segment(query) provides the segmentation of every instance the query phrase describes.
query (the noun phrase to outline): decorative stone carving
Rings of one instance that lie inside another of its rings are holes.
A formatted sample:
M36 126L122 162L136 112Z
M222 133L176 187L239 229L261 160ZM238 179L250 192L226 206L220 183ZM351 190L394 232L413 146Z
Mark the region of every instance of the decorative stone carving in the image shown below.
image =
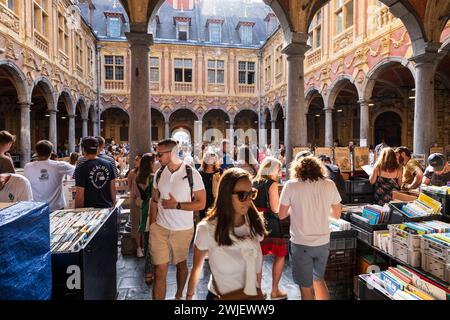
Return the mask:
M6 55L5 55L7 59L19 60L18 59L18 57L15 51L14 44L13 42L7 39L6 39L5 43L6 51Z
M336 52L341 50L353 43L353 38L354 32L353 27L338 37L336 39L334 42L334 51Z
M8 28L12 30L18 34L20 30L20 26L19 19L15 14L11 12L6 8L2 6L0 6L0 22Z

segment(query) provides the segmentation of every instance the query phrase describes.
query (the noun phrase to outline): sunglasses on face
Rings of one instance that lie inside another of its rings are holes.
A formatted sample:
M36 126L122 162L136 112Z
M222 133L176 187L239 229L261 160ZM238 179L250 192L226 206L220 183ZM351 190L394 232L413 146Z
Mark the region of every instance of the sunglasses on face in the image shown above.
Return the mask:
M257 189L253 189L250 191L236 191L231 194L237 195L240 202L244 202L248 200L249 199L254 200L256 199L258 194L258 190Z

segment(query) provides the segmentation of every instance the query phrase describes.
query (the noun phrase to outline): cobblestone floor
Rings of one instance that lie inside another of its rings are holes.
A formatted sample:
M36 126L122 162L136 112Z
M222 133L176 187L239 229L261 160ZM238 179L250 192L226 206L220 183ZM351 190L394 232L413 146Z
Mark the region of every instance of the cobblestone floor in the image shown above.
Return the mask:
M151 286L147 286L144 280L144 259L131 256L122 256L119 250L119 259L117 263L117 300L151 300ZM291 301L300 299L298 286L293 282L291 270L289 261L287 259L281 281L280 288L288 292L288 297ZM263 276L262 285L263 289L270 296L271 287L272 257L268 256L264 258L263 271ZM207 285L210 274L209 265L205 262L203 275L198 284L195 299L202 300L206 297L207 291ZM167 280L167 292L166 299L174 299L176 291L176 266L170 265ZM192 251L187 262L190 269L192 265ZM188 288L186 284L185 290Z

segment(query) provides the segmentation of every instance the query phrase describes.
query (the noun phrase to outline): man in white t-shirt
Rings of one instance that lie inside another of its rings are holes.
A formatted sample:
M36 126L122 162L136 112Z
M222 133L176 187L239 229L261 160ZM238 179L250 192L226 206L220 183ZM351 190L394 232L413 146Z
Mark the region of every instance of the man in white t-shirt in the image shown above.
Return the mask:
M33 199L32 191L30 183L26 178L18 174L5 173L0 175L0 202L7 202L28 201L32 201Z
M149 242L152 261L155 268L155 279L153 287L153 300L160 300L165 299L166 291L166 278L170 261L177 266L177 288L176 299L181 299L188 274L187 261L191 241L194 233L193 212L204 209L206 202L206 193L202 179L198 172L181 161L178 157L178 142L172 139L167 139L158 143L157 150L157 156L162 166L156 174L153 182L152 201L150 207L150 235Z
M44 202L48 203L51 211L59 210L65 208L66 202L63 191L63 180L66 175L72 175L75 167L66 162L49 160L53 149L51 141L43 140L37 143L35 148L39 159L37 161L26 164L24 168L24 176L30 181L33 193L33 197L35 201Z

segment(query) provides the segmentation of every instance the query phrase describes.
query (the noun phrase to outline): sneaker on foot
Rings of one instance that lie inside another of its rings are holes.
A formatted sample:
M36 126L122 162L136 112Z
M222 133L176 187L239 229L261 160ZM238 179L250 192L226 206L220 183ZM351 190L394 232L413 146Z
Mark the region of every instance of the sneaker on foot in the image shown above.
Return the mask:
M139 259L140 258L144 257L144 254L142 248L137 248L136 255Z

